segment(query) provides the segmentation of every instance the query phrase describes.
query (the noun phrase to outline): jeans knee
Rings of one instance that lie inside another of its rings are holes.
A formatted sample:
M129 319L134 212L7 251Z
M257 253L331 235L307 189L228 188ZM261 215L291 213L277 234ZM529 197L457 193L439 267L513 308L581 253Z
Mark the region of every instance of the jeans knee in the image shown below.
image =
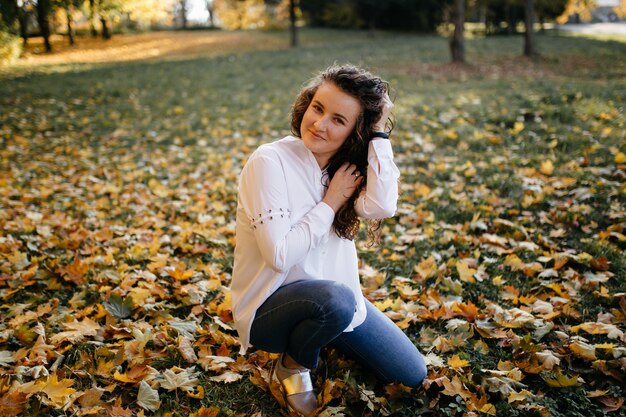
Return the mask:
M426 378L427 374L427 370L426 365L424 359L422 355L418 353L419 357L415 358L415 363L411 366L406 368L407 372L402 381L398 381L405 385L410 387L415 388L421 385L422 381Z
M320 295L324 301L323 307L327 318L335 322L343 324L347 327L352 321L356 308L356 300L354 294L351 289L341 283L332 282L323 287L322 293Z

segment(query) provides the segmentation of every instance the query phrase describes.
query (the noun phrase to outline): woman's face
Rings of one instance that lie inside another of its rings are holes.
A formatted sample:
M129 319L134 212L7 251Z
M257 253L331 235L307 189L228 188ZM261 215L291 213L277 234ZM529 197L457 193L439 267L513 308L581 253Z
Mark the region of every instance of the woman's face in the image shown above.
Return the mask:
M324 168L330 159L342 145L355 128L357 120L361 112L361 106L358 99L346 93L331 82L324 82L319 86L310 103L303 117L300 129L300 135L305 145L314 155L320 167Z

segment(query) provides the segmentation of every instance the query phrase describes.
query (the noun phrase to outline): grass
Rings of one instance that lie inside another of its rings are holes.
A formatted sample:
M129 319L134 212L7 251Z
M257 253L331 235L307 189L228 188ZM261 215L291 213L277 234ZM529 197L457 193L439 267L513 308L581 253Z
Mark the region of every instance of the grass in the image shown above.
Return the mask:
M403 172L399 216L385 221L382 248L361 250L361 258L384 276L379 288L388 298L423 307L425 300L404 295L394 278L406 276L421 295L433 288L446 301L473 302L484 315L491 301L505 308L521 307L532 311L532 305L505 295L517 288L519 295L554 301L550 282L571 300L580 317L562 314L554 319L557 330L568 333L571 326L611 313L623 331L624 259L624 164L616 162L620 152L626 153L624 106L626 101L626 43L559 35L537 36L542 55L534 60L521 57L522 37L477 38L466 41L468 65L450 65L447 41L439 37L379 32L375 38L355 31L302 30L300 48L290 49L287 34L250 32L169 33L114 37L112 43L79 39L79 48L66 49L56 40L57 54L45 57L32 48L21 63L0 73L0 180L2 237L0 244L1 350L29 349L36 336L29 321L21 331L6 338L15 302L28 303L32 308L57 299L62 317L83 312L108 298L110 292L149 285L134 273L147 270L156 252L183 261L190 269L211 266L200 278L217 278L227 285L232 266L233 234L237 174L254 147L288 134L290 104L301 86L315 71L336 62L362 65L390 80L395 92L397 126L393 133L397 162ZM524 381L535 396L523 406L491 392L498 416L549 415L602 415L607 404L586 396L590 391L604 389L607 376L572 354L552 332L537 345L560 352L563 374L585 373L586 386L570 388L549 387L540 375L528 373ZM346 384L330 405L343 407L347 415L384 415L380 403L368 408L361 390L373 390L376 397L387 397L394 415L462 415L470 409L462 395L448 396L433 388L412 393L392 392L373 381L366 371L355 367L347 377L343 360L332 353L322 362L329 379ZM482 371L512 360L514 335L531 334L532 328L510 329L509 339L483 339L475 334L463 346L446 327L449 318L418 318L405 329L421 348L446 358L458 353L472 362L470 370L449 370L476 392L484 382ZM202 407L217 406L221 415L282 415L278 404L245 375L242 380L229 384L214 383L203 374L204 399L193 399L180 392L160 392L163 409L154 415L189 415ZM136 308L132 320L164 326L167 319L192 317L195 306L173 281L159 276L155 293L169 293L153 311ZM100 359L114 361L123 372L126 365L116 348L98 349L86 342L67 349L65 371L81 380L80 389L88 389L90 379L74 373L86 357L94 368ZM514 268L505 260L513 252L526 264L553 265L541 258L568 252L573 258L552 281ZM77 256L91 261L83 296L56 268L70 265ZM199 320L205 331L215 325L211 318L223 301L223 290L207 291ZM463 281L454 265L463 258L475 258L489 277L474 283ZM16 250L41 267L30 282L13 283L8 277L24 275L14 262ZM170 344L151 363L158 371L185 364L185 358ZM136 410L136 386L120 384L102 400L123 399L122 406ZM69 415L31 398L23 415ZM441 271L423 281L416 275L415 268L431 254ZM624 382L613 378L604 399L624 398ZM584 274L603 273L602 258L612 276L605 284L585 281ZM48 332L59 332L61 317L46 316ZM611 342L622 348L625 341L584 334L595 343ZM485 232L505 239L503 246L485 244ZM448 340L450 350L433 348L437 335ZM0 398L4 382L16 380L11 373L0 373ZM250 361L269 367L257 351ZM608 374L620 368L606 356ZM553 172L541 173L541 166L551 160ZM115 382L99 374L100 386ZM517 363L534 356L526 350ZM175 331L162 336L175 343ZM538 245L524 250L523 241ZM109 329L121 342L126 337ZM109 254L116 264L102 260ZM612 415L626 415L622 407ZM158 343L148 347L157 353ZM234 359L238 348L230 347Z

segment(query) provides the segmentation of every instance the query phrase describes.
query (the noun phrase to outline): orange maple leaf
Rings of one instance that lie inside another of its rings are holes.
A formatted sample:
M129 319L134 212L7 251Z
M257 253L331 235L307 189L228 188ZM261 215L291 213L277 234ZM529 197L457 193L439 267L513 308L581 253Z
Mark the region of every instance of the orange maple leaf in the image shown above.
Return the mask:
M85 262L83 262L76 256L71 264L66 265L58 267L57 271L62 275L64 279L72 282L78 285L84 285L87 281L85 275L89 269L89 265Z
M194 270L187 270L184 263L181 262L174 265L174 267L169 270L168 274L173 278L180 281L188 280L194 274Z

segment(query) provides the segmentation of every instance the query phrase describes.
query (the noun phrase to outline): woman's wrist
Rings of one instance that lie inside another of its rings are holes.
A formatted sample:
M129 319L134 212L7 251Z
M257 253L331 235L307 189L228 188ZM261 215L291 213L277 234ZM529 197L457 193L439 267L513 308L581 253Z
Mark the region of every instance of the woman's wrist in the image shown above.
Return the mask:
M389 139L389 134L381 130L374 130L371 135L371 139L383 138L384 139Z
M329 206L335 213L337 213L341 207L343 205L344 201L340 201L336 199L333 198L327 194L323 199L322 202L323 202Z

